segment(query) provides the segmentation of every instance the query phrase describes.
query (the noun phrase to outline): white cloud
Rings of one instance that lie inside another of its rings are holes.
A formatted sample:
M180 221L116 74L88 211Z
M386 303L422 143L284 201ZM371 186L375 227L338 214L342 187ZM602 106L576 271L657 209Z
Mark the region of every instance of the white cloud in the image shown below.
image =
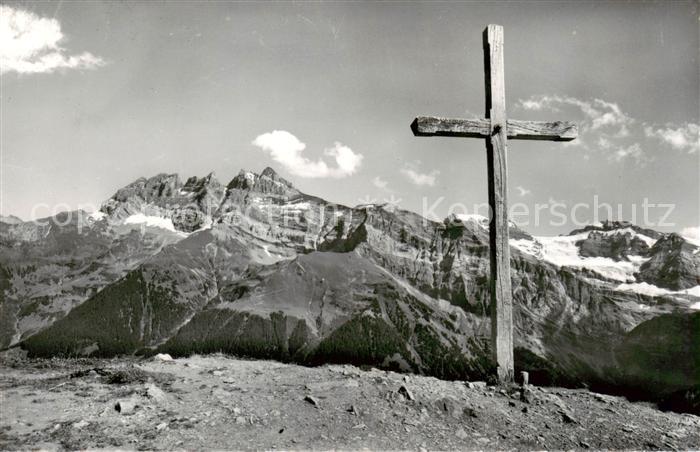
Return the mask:
M618 104L599 99L583 100L571 97L552 95L541 95L518 101L517 107L532 111L548 111L572 117L563 119L579 120L579 138L563 145L568 146L576 146L588 152L602 149L607 155L609 160L620 162L630 159L641 165L651 162L653 158L644 151L650 149L650 144L642 145L644 138L651 138L667 145L674 149L692 154L700 152L700 124L691 123L679 125L669 124L662 126L639 122L625 113ZM589 156L584 153L584 159Z
M625 136L629 133L627 127L635 121L626 114L625 114L617 104L599 99L594 99L591 101L586 101L571 97L552 95L532 96L530 99L518 101L518 106L526 110L547 110L555 112L559 112L564 106L570 106L579 110L584 116L584 122L580 127L594 130L604 128L611 130L616 134L621 136Z
M382 179L378 176L376 176L376 177L372 179L372 184L376 187L380 189L387 189L388 185L388 181Z
M336 167L330 167L324 160L320 159L313 161L302 155L307 146L291 133L281 130L276 130L258 136L253 140L252 144L269 153L274 160L279 163L290 173L297 176L307 178L343 178L353 174L358 170L364 157L341 143L335 142L333 147L324 150L324 155L335 158Z
M590 159L589 153L602 150L610 161L621 162L628 160L632 160L639 165L643 165L651 161L640 144L633 139L641 137L640 125L631 117L623 111L618 104L600 99L584 100L568 96L546 95L540 95L524 100L519 100L517 106L526 110L537 111L547 110L563 116L570 116L557 119L567 119L576 121L579 126L579 138L570 142L564 143L565 146L578 147L584 151L583 158ZM631 128L637 132L637 137L632 137Z
M640 145L636 143L626 147L619 147L610 154L608 159L619 162L629 159L633 159L637 164L643 165L647 163L648 159L642 150Z
M56 19L40 17L34 13L4 5L0 5L0 73L16 72L21 74L40 73L50 73L60 69L78 68L83 69L91 69L104 65L104 60L88 52L75 55L67 55L65 49L58 45L64 38L60 24Z
M612 144L611 140L606 137L602 136L601 135L598 139L597 143L600 148L605 149L609 149L613 147L613 142Z
M648 137L657 139L670 145L672 148L690 153L697 153L700 149L700 125L691 123L678 127L668 126L655 128L647 125L644 129L645 135Z
M437 170L433 170L428 173L422 173L418 171L417 164L408 164L399 171L404 175L414 184L420 186L434 186L436 182L437 176L441 173Z
M531 194L531 190L529 190L521 186L517 186L516 188L518 191L518 195L521 197L523 197Z

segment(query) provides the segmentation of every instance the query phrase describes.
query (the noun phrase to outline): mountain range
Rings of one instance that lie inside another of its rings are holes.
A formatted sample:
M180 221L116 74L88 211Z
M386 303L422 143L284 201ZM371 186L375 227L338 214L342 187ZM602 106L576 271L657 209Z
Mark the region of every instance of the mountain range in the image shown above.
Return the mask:
M474 215L452 215L439 223L386 203L347 207L303 193L269 167L259 174L242 171L225 186L212 174L184 180L174 173L139 179L120 189L95 212L74 211L27 223L15 217L0 217L0 348L20 347L33 356L107 356L164 352L176 355L217 352L309 364L348 363L426 374L448 379L483 379L492 374L490 355L488 220ZM590 387L670 403L692 411L700 407L700 245L673 233L662 233L621 221L607 221L555 237L534 237L514 225L510 226L516 370L529 370L532 383Z

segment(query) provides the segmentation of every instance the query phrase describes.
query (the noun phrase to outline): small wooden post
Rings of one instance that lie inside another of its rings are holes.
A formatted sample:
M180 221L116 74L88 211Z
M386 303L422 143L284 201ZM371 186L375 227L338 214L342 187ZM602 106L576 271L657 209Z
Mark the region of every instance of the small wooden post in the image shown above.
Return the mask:
M521 385L524 387L528 385L529 383L529 373L526 371L522 371L520 372L521 378Z

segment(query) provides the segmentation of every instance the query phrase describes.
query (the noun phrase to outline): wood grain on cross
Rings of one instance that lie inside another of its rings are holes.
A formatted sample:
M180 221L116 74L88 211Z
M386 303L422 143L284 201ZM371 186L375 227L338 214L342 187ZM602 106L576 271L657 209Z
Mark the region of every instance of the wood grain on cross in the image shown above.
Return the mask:
M497 376L500 383L513 381L514 368L513 359L512 297L510 273L510 257L507 206L507 170L506 161L507 139L547 140L552 141L569 141L577 138L577 126L570 122L546 122L511 120L506 118L503 45L503 28L498 25L488 25L483 34L486 97L485 119L453 119L437 117L416 117L411 126L415 136L449 136L483 138L486 142L488 166L488 187L491 218L489 224L491 277L490 281L491 311L491 337L493 358L497 367Z

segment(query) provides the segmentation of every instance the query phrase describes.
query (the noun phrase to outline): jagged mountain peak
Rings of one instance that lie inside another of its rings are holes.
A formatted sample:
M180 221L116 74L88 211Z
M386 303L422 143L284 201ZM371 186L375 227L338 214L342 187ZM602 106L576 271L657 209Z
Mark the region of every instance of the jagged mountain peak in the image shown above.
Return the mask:
M277 176L278 176L277 172L272 168L268 166L262 171L260 175L263 176L265 176L273 178Z
M276 171L270 167L267 167L261 172L260 177L263 178L268 178L275 182L280 183L290 188L294 188L292 183L278 175Z
M182 188L183 191L197 192L201 192L204 190L216 190L221 189L222 185L216 177L213 171L207 175L200 178L195 176L189 177Z
M295 188L291 182L281 177L270 167L267 167L259 174L242 169L227 185L228 190L236 190L253 191L264 194L276 195L290 197L297 196L301 193Z
M178 174L160 173L149 178L141 177L129 184L119 189L110 199L117 201L125 201L130 198L137 197L148 202L153 199L171 196L182 186L182 182Z
M108 216L110 221L122 224L145 224L181 232L192 232L211 224L211 220L225 194L224 186L216 179L214 172L210 173L203 177L191 176L184 183L178 174L161 173L149 178L143 177L120 189L101 205L100 212Z
M248 189L252 189L254 185L256 180L259 176L253 172L241 169L237 175L227 184L227 189L240 189L244 190Z

